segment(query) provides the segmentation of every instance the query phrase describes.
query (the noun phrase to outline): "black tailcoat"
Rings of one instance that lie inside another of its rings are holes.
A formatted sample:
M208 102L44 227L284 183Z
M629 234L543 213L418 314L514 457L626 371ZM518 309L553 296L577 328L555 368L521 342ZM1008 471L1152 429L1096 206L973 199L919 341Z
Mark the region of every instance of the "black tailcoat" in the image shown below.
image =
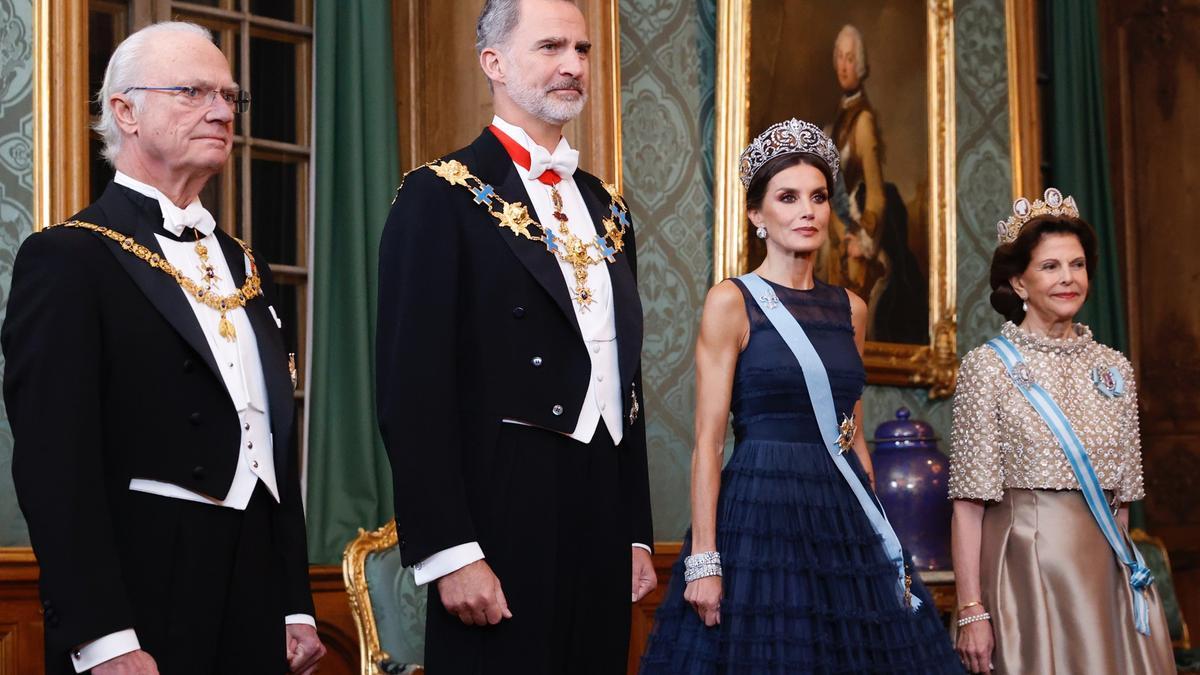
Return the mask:
M135 625L141 611L131 599L142 581L128 574L133 560L146 556L156 533L140 531L142 516L125 508L132 477L168 482L221 500L228 493L239 457L240 420L183 289L171 278L100 234L76 228L56 227L29 236L17 254L2 341L6 362L4 396L14 436L13 477L40 569L40 592L44 607L48 668L54 670L75 646ZM245 309L255 334L269 400L275 468L283 504L271 506L271 530L266 537L280 559L287 613L312 613L298 466L290 451L294 406L287 350L262 295L250 301ZM111 182L101 197L73 218L116 230L161 255L155 234L163 222L157 202ZM232 238L218 230L217 236L236 285L245 282L244 253ZM274 288L266 261L255 259L267 294Z
M464 187L450 184L425 167L407 174L391 210L381 241L377 368L377 397L379 422L392 465L399 548L404 565L412 565L443 549L477 540L489 561L497 551L521 550L524 544L511 542L515 526L499 514L513 511L508 503L522 498L497 479L513 471L502 419L517 420L542 428L541 434L558 439L574 432L591 376L591 364L559 263L542 243L515 236L483 208ZM634 399L643 408L640 360L643 329L642 310L637 291L635 242L631 227L624 236L625 249L607 267L612 284L623 415L623 440L615 450L620 476L599 488L617 496L618 513L611 513L611 526L624 545L653 542L643 409L631 420ZM471 145L444 158L458 160L507 201L524 203L537 219L522 180L500 142L486 129ZM599 233L605 233L600 220L609 215L610 197L599 179L580 170L573 175ZM508 574L534 574L547 561L527 560ZM578 547L586 552L590 534L579 532ZM603 481L601 477L579 476L581 481Z

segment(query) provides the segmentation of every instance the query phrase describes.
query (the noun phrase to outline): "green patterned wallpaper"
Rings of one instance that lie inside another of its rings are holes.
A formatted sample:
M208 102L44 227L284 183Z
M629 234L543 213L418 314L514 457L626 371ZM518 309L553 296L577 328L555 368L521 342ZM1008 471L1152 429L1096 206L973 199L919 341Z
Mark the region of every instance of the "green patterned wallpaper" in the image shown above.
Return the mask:
M693 346L704 295L711 282L711 202L716 0L620 0L625 194L638 224L640 289L646 314L646 334L643 354L656 537L660 540L679 540L691 517L688 497L694 397ZM988 304L987 272L991 253L992 223L1008 209L1010 174L1004 11L1003 0L957 0L955 8L958 203L957 258L959 349L961 355L995 332L1001 322ZM949 435L950 402L929 402L926 390L869 386L863 398L868 433L904 405L934 426L941 436Z
M656 539L678 539L691 516L688 496L694 396L693 349L703 302L711 279L713 96L715 41L715 0L620 0L624 195L633 213L638 231L639 288L645 313L643 371Z
M32 0L0 0L0 321L4 316L15 255L20 243L32 230L33 190L32 142L32 90L33 70L32 47ZM11 477L11 466L13 439L7 416L0 402L0 546L28 546L28 533L17 505ZM0 356L0 377L4 361Z

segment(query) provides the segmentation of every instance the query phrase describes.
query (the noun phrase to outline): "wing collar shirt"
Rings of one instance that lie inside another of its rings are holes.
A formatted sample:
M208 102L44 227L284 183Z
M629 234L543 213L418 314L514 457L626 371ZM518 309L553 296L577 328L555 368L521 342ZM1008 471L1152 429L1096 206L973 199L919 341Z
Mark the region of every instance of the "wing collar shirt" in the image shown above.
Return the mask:
M170 483L135 477L130 482L130 490L244 511L260 480L278 503L280 496L274 468L273 439L270 429L266 388L254 331L243 308L227 312L240 339L230 341L218 335L220 314L185 294L217 363L222 379L237 412L241 429L239 460L230 489L223 501ZM163 214L163 229L180 237L185 227L193 227L201 236L199 240L208 250L208 260L218 276L213 286L219 294L228 295L236 291L228 262L215 235L216 221L197 198L181 209L157 189L118 171L113 182L156 200ZM112 658L140 648L135 631L127 628L77 648L71 655L76 672L83 672ZM193 279L201 278L200 261L193 242L180 242L158 233L157 239L167 261ZM315 626L315 619L308 615L298 614L285 617L285 623L302 623ZM241 263L249 274L250 261L243 256Z
M570 437L582 443L590 443L601 422L616 445L623 439L622 403L619 376L613 292L607 263L589 266L588 282L594 301L586 310L576 302L572 304L591 363L589 383L581 405L577 424ZM514 167L521 178L529 195L534 216L539 223L548 225L556 222L550 187L537 179L546 168L557 172L562 179L557 185L570 233L590 242L598 232L573 174L579 155L563 137L552 153L535 143L523 129L495 116L491 122L531 154L531 168L527 169L514 162ZM469 542L436 553L413 566L416 584L425 584L486 557L477 542ZM559 258L559 267L568 289L575 289L574 268ZM635 543L637 547L650 550L647 544ZM523 424L520 420L503 420L510 423Z

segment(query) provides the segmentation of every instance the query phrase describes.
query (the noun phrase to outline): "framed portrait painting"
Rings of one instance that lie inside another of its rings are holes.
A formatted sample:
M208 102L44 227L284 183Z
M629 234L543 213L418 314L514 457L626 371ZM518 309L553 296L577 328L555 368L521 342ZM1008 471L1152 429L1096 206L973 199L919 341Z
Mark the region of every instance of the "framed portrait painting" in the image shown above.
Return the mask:
M933 398L951 394L957 368L955 337L953 14L950 0L718 0L718 60L716 106L714 276L718 280L757 268L766 253L764 243L754 236L745 214L745 195L738 178L738 156L749 140L775 122L795 117L821 126L840 149L842 173L831 191L832 215L826 244L816 256L816 275L824 281L846 287L864 299L868 306L866 369L871 384L929 387Z

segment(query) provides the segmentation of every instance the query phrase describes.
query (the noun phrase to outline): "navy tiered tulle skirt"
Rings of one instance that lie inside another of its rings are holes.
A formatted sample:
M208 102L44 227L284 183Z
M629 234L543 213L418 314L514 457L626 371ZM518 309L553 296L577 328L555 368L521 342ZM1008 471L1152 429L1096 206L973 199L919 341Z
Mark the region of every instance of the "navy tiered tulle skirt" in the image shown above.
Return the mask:
M740 442L723 473L717 520L717 543L723 563L723 594L720 625L707 628L683 598L683 557L690 554L690 531L685 539L683 553L675 565L665 601L657 612L654 630L642 662L642 673L699 674L885 673L928 674L963 672L927 591L914 576L913 593L923 601L917 612L904 608L898 598L896 570L884 555L879 539L843 477L837 472L821 444L748 440ZM851 463L862 481L866 478L852 452Z

